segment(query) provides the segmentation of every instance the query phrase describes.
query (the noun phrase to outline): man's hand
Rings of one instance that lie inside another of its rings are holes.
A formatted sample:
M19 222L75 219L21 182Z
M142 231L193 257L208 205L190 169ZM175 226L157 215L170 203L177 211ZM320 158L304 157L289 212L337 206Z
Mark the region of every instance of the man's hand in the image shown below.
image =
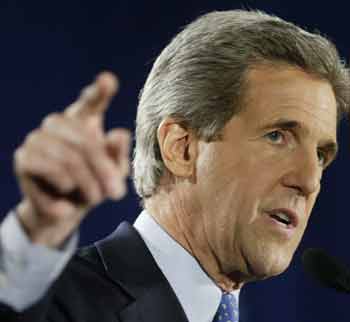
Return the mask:
M23 196L23 199L17 208L20 220L31 241L51 247L57 247L73 232L90 209L108 198L119 200L126 194L126 178L129 173L129 163L130 133L124 129L116 129L104 134L103 124L105 112L118 87L117 80L113 74L105 72L99 75L95 81L83 90L80 97L62 113L54 113L47 116L43 121L40 127L29 133L24 142L15 152L14 159L14 167Z

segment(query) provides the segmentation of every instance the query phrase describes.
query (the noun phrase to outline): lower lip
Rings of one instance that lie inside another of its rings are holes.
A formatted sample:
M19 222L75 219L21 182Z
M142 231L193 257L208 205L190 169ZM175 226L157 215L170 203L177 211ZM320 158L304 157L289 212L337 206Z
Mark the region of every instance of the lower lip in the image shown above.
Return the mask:
M263 217L269 226L273 228L273 230L277 232L285 238L287 239L291 239L294 233L296 228L295 227L290 225L288 226L278 221L272 217L271 216L271 215L265 212Z

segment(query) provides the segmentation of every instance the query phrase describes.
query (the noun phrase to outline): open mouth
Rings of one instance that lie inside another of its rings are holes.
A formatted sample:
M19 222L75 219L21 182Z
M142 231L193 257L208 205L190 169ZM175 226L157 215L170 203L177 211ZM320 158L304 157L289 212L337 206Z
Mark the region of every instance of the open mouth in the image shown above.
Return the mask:
M279 223L287 228L293 228L297 226L297 215L292 211L288 209L275 209L267 212L268 215L273 219Z
M288 226L289 225L291 224L291 219L284 213L280 213L282 212L275 214L271 214L269 215L277 221Z

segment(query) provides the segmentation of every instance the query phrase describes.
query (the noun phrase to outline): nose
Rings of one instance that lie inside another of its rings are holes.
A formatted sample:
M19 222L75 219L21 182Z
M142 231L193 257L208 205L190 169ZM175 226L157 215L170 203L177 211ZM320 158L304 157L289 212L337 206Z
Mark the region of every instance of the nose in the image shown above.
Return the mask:
M319 163L317 152L315 150L309 151L302 150L296 153L294 157L290 159L290 163L285 174L283 178L283 184L288 187L298 190L301 195L307 196L320 190L320 184L323 170Z

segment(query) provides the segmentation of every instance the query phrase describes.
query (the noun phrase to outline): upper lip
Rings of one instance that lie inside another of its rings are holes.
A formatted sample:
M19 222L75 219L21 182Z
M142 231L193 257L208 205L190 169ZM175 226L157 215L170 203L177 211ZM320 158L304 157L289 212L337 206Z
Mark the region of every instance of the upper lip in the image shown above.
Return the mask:
M274 209L265 211L269 214L272 215L279 213L280 212L281 212L285 214L289 217L290 221L290 225L293 227L297 227L299 222L299 217L296 211L293 210L288 208L276 208Z

